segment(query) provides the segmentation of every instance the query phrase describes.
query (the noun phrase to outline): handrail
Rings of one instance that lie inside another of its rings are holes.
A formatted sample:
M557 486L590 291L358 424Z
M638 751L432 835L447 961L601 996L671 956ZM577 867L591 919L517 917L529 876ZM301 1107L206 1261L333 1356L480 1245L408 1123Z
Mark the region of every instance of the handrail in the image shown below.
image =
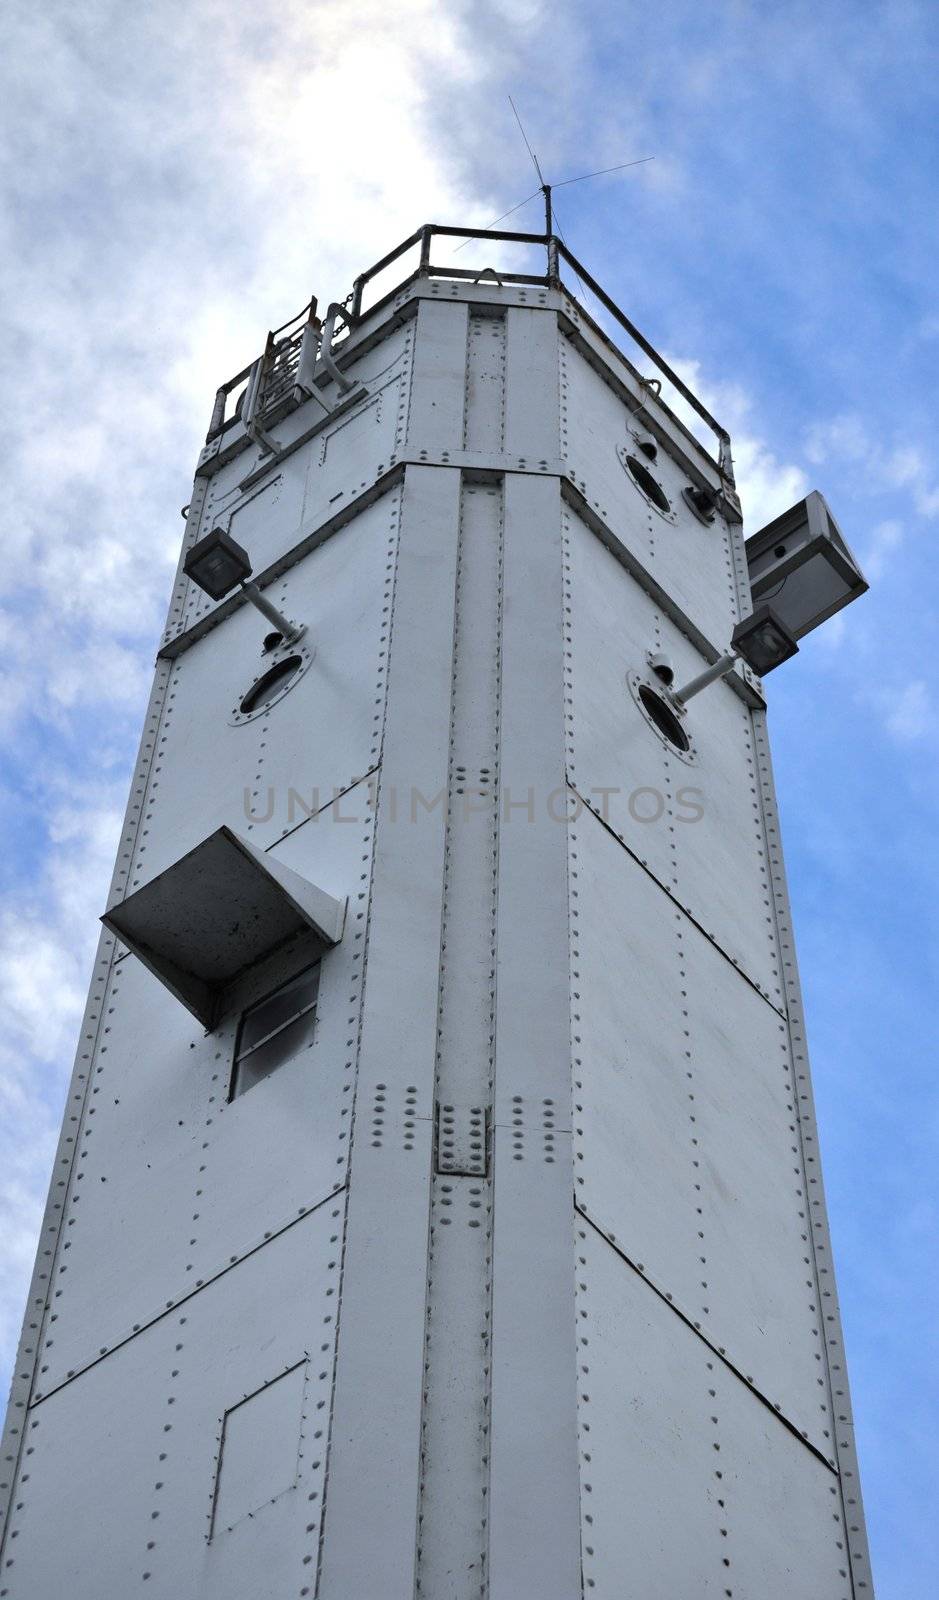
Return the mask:
M682 397L715 434L721 445L727 447L728 453L731 441L729 433L720 425L677 374L598 284L562 241L558 241L558 252L611 315L616 319L634 341L657 366L662 373Z
M433 237L475 239L524 244L544 248L547 255L547 272L542 276L500 271L500 277L511 282L542 282L551 288L560 285L559 262L563 259L600 303L658 369L661 374L715 436L718 443L717 464L722 475L731 486L734 482L730 434L713 416L675 371L572 253L561 238L553 234L477 228L430 223L421 227L354 280L348 320L352 325L361 318L363 297L366 285L413 247L420 245L419 274L448 276L472 280L478 275L463 269L432 266L430 253ZM565 290L574 298L573 292L565 285Z
M345 302L331 304L318 354L343 388L347 385L335 363L333 340L336 321L341 314L350 333L363 316L363 297L367 285L415 246L420 248L418 271L401 281L410 282L412 276L445 277L473 282L480 278L472 269L433 265L431 258L432 240L436 237L528 245L546 250L546 270L544 274L514 272L500 268L499 281L560 287L576 302L575 294L560 278L560 264L563 260L604 309L654 365L681 398L715 436L718 446L715 464L728 486L735 486L730 436L694 393L575 256L560 237L551 232L539 233L425 223L356 278ZM227 395L245 376L259 377L254 363L218 391L208 438L212 439L226 425L223 419ZM368 309L371 313L402 289L400 282ZM670 410L665 401L660 402L679 428L693 440L688 428ZM310 322L315 318L316 302L314 297L305 311Z

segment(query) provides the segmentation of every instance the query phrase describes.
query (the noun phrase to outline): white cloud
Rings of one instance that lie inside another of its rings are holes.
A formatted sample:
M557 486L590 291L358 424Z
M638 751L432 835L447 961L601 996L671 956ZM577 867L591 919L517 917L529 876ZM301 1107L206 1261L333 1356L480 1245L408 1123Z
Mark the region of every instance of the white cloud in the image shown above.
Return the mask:
M924 678L916 678L901 684L882 686L870 692L866 698L879 715L886 731L897 744L908 745L932 735L935 727L935 716L930 687Z
M5 998L5 1028L0 1054L6 1070L0 1089L20 1079L16 1064L31 1056L43 1062L58 1062L71 1041L84 995L86 975L98 935L98 916L104 903L123 813L122 782L87 785L69 792L62 774L48 773L45 791L58 790L38 823L49 846L40 876L29 883L27 892L9 895L0 908L0 982Z
M101 786L78 793L61 793L43 824L49 846L42 871L23 891L9 894L0 906L0 990L3 994L5 1023L0 1049L0 1212L0 1356L12 1359L55 1145L67 1069L73 1050L98 933L98 915L105 900L121 819L116 793Z
M918 444L889 442L874 434L862 418L854 414L843 414L812 427L807 435L805 447L807 457L815 466L831 462L854 464L859 469L858 477L868 492L879 495L901 490L906 492L917 515L929 520L939 514L939 466Z
M904 530L901 523L891 518L878 524L871 532L869 543L860 560L861 568L869 582L879 579L889 567L892 557L902 542Z
M806 456L813 465L822 465L833 458L848 461L858 461L870 457L875 447L864 421L858 416L845 414L815 425L809 430L805 445Z
M899 741L908 742L921 738L931 729L933 718L929 687L923 679L916 679L902 688L890 703L884 696L880 701L885 713L885 721L889 732Z

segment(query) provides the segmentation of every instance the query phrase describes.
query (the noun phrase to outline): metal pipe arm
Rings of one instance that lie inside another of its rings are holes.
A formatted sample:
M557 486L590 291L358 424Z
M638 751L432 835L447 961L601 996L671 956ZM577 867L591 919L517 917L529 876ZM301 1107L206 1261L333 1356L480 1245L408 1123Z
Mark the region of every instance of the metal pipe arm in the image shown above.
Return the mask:
M731 652L723 655L707 669L680 688L671 691L674 700L683 706L690 699L701 692L712 683L727 675L736 665L738 658L737 653Z

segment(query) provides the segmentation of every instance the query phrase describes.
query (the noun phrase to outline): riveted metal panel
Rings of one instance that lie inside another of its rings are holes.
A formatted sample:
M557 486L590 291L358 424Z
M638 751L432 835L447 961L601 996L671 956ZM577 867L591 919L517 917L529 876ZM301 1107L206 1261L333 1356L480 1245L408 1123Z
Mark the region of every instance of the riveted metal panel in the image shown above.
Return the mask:
M248 553L254 572L263 571L274 559L298 540L308 473L307 452L299 451L270 470L264 479L244 490L234 483L226 492L218 479L210 481L204 523L206 532L219 525L225 528ZM214 608L216 603L193 583L184 620L187 625Z
M383 347L384 365L367 383L368 396L332 423L312 441L303 512L304 528L315 526L349 503L392 461L404 435L414 324L410 324L396 338L397 353ZM379 351L373 351L372 358L378 358Z
M662 891L597 819L585 813L571 831L573 1015L577 1202L617 1246L768 1402L827 1457L833 1456L832 1421L825 1382L818 1298L807 1239L805 1180L798 1151L787 1033L783 1021Z
M785 1596L787 1600L851 1600L836 1475L765 1406L652 1288L640 1278L586 1222L577 1229L577 1264L584 1573L590 1593L600 1600L616 1600L629 1591L656 1600L695 1595Z
M347 1246L342 1283L343 1312L319 1600L413 1600L420 1461L420 1430L439 969L460 479L457 471L418 467L407 469L391 634L388 718L380 783L365 1002L352 1160Z
M268 1381L229 1408L223 1417L210 1525L210 1539L232 1531L239 1522L259 1512L297 1484L300 1464L301 1426L308 1364L304 1361Z
M359 998L361 968L354 910L344 938L321 962L316 1026L309 1046L246 1094L228 1101L238 1017L230 1019L209 1035L132 955L121 959L107 998L105 1032L95 1058L92 1106L80 1139L65 1217L65 1241L53 1282L54 1310L42 1342L37 1390L46 1393L152 1319L318 1203L345 1180L355 1050L346 1044ZM278 844L275 858L361 907L357 894L370 857L372 820L368 787L364 784Z
M375 767L381 745L384 661L383 638L398 527L399 491L382 497L271 585L268 594L290 616L306 624L308 632L297 648L313 655L294 685L266 711L247 720L235 719L242 698L271 661L262 652L266 626L253 607L243 605L174 661L167 705L129 888L149 880L224 823L263 849Z
M465 304L445 304L422 300L418 311L407 434L408 445L430 457L446 460L449 451L459 449L463 439L467 349L468 309Z
M782 998L768 880L765 840L756 790L752 728L749 710L726 683L718 683L689 704L685 725L692 749L684 757L651 724L636 701L636 678L657 686L648 664L649 651L662 651L672 659L676 683L690 679L707 663L575 512L565 507L568 775L584 802L593 806L635 855L729 957L778 1006Z
M500 857L495 1119L490 1528L490 1596L496 1600L536 1594L542 1600L569 1600L580 1588L575 1445L575 1341L572 1272L569 1064L567 989L567 900L562 727L560 498L556 481L514 476L506 481Z
M683 490L694 482L680 461L659 444L654 461L643 454L636 441L636 430L643 430L643 416L628 407L607 381L562 336L559 342L562 433L562 452L588 501L654 577L719 650L725 649L739 614L734 554L735 535L720 512L705 526L683 499ZM663 512L642 490L625 463L629 455L659 483L669 507Z
M29 1600L67 1594L81 1600L141 1592L170 1600L196 1592L210 1600L255 1600L260 1593L299 1594L315 1572L335 1334L343 1208L331 1200L31 1410L28 1466L20 1482L2 1582L10 1594ZM286 1418L297 1453L296 1479L286 1487L277 1473L270 1477L270 1498L230 1529L211 1528L223 1418L232 1406L301 1363L305 1379L297 1419Z
M466 451L501 452L503 445L505 403L506 315L503 307L474 307L469 312L463 446Z
M487 1177L489 1168L490 1109L487 1104L459 1105L452 1101L442 1103L438 1101L435 1110L435 1173L446 1176ZM447 1200L440 1203L447 1205L452 1202Z
M508 459L518 466L534 470L558 457L558 426L557 315L547 310L511 307L506 311L507 333L507 365L504 448Z

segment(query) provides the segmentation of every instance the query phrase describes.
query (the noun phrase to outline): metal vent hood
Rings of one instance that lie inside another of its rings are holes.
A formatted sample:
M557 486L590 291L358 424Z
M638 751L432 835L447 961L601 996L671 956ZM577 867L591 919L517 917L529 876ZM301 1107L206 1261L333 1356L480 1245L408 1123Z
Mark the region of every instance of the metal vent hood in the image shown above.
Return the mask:
M159 875L105 913L101 920L208 1030L228 1014L247 1005L277 969L275 982L290 977L341 939L346 902L339 901L223 826Z

